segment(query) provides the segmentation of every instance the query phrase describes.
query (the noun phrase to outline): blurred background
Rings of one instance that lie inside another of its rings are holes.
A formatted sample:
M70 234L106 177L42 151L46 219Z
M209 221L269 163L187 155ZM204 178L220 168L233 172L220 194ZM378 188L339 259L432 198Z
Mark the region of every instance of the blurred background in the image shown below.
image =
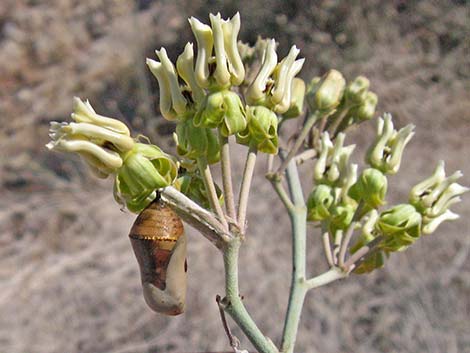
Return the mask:
M379 112L390 111L399 127L411 122L417 125L417 133L407 149L400 173L392 178L389 202L405 202L410 186L432 173L438 160L445 159L448 173L460 168L466 175L461 184L470 185L469 141L470 131L470 13L468 1L301 1L240 1L64 0L1 0L0 9L0 353L70 352L145 353L199 352L229 350L215 301L216 294L223 294L222 260L217 250L190 228L188 306L184 315L172 319L154 313L147 308L142 297L138 270L127 235L135 216L121 211L112 198L112 182L94 179L76 157L46 151L49 120L67 120L72 108L72 96L90 99L97 112L124 120L135 132L145 134L168 151L174 152L169 134L174 126L163 120L157 111L158 87L145 66L145 57L155 57L154 50L165 46L173 60L192 38L186 18L193 15L207 23L208 13L220 11L225 18L240 10L242 21L241 40L254 44L258 35L277 38L281 57L294 42L307 60L301 75L306 80L333 67L343 72L349 80L362 73L371 80L371 89L379 94ZM469 195L454 209L463 216L459 221L443 224L436 233L423 239L404 253L392 255L385 268L367 276L354 276L309 294L304 309L296 352L314 353L367 352L453 353L470 352L470 306L469 219L470 199ZM241 260L241 290L247 306L263 331L277 341L280 337L290 281L290 227L281 203L276 199L269 184L264 180L265 162L259 159L249 213L249 236ZM309 271L317 274L325 269L317 230L310 228ZM362 163L362 154L374 132L375 123L369 123L348 135L348 143L357 143L356 160ZM241 171L246 151L238 147L232 157L237 170ZM245 338L235 329L244 349L251 348ZM309 165L301 168L308 186Z

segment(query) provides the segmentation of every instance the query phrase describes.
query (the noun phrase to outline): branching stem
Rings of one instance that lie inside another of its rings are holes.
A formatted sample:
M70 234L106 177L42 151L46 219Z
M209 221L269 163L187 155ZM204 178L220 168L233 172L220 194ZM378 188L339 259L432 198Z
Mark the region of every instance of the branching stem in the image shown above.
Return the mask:
M238 274L238 265L239 251L241 240L237 237L227 244L224 250L225 287L226 292L226 296L221 302L225 311L230 315L247 337L259 353L278 353L279 351L269 338L263 335L247 311L240 297L239 291Z
M287 166L286 175L292 201L292 206L289 205L288 211L292 226L292 275L289 299L284 326L281 348L282 353L293 353L302 309L307 289L305 285L306 271L306 220L307 212L297 168L296 162L292 159Z

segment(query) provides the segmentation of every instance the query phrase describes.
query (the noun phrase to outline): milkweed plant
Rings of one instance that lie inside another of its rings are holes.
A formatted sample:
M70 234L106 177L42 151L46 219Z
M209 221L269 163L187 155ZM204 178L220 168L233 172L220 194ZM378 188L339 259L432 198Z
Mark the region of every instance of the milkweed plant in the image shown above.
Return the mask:
M211 13L209 26L193 17L188 19L198 47L196 55L193 43L188 42L174 64L163 47L156 52L157 59L147 59L147 65L159 85L159 109L164 118L175 123L176 154L165 151L142 136L133 136L126 125L118 120L97 114L89 102L75 97L71 122L51 122L49 149L79 154L94 174L100 178L113 177L115 201L132 212L139 213L158 198L174 210L185 222L194 227L221 251L225 274L225 295L217 301L233 352L244 352L228 327L224 314L230 315L259 353L293 353L304 299L310 290L347 277L352 273L365 274L383 267L392 253L404 251L422 236L434 233L442 222L459 218L449 209L469 188L459 185L460 170L447 177L443 161L439 162L433 174L411 188L407 202L395 205L387 204L388 176L398 173L405 147L414 135L414 126L410 124L397 130L390 113L375 119L378 99L366 77L359 76L348 83L339 71L332 70L307 82L298 77L306 59L299 57L299 49L294 45L283 59L277 55L275 39L258 39L254 47L238 41L240 17L238 13L227 21ZM246 218L255 163L262 154L267 154L268 166L266 177L284 205L292 226L292 276L288 303L280 347L262 333L245 307L239 292L238 269L239 252L248 234ZM345 145L348 129L372 121L377 127L365 157L365 166L362 170L350 160L356 145ZM307 223L315 224L315 238L322 245L329 270L312 278L306 276ZM246 160L237 198L234 192L230 148L234 143L246 146ZM297 165L311 162L310 175L314 187L302 189ZM282 133L283 127L295 119L303 121L302 127L290 137ZM211 169L221 167L221 186L214 181Z

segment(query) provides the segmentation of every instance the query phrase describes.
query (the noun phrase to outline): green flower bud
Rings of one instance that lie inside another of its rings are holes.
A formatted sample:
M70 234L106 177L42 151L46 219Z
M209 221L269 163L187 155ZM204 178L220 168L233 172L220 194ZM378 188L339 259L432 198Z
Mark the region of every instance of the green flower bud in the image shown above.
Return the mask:
M83 102L78 98L74 98L74 112L71 116L75 122L69 123L64 122L60 123L51 121L50 130L51 141L45 146L51 150L57 150L67 152L78 153L85 161L93 173L100 178L106 178L111 174L115 173L122 165L123 161L121 155L131 150L134 146L135 142L129 135L129 131L126 125L117 120L96 114L89 102Z
M343 96L345 85L345 80L342 74L339 71L331 70L319 80L315 78L309 86L307 92L307 102L309 109L313 112L317 110L325 114L331 114L341 102Z
M346 103L346 105L351 106L359 105L365 100L370 84L369 80L363 76L358 76L351 82L347 85L344 92L344 96Z
M331 208L330 229L333 234L339 229L343 230L347 228L352 222L355 211L355 207L351 205L344 205L332 206Z
M385 203L385 198L387 190L387 178L383 173L376 169L372 168L368 168L363 171L357 181L349 190L348 195L356 201L358 202L362 201L367 209L375 209L381 206Z
M356 145L343 146L345 137L345 135L341 133L336 138L334 146L329 136L328 132L323 132L321 139L321 148L319 156L314 168L314 180L319 183L338 186L344 178L347 173L349 159Z
M326 219L330 217L330 208L335 201L335 195L332 188L328 186L320 184L315 187L310 194L308 198L307 205L308 214L307 215L307 221L321 221Z
M348 115L349 115L353 118L353 122L360 122L372 119L375 113L377 104L378 102L378 98L376 94L372 92L367 92L364 99L360 105L354 108L350 111Z
M367 162L373 167L380 170L385 174L395 174L399 169L403 152L406 145L410 140L414 134L414 125L410 124L398 131L394 130L392 120L392 116L389 114L384 114L384 118L378 120L377 136L376 140L370 148L367 154Z
M202 178L198 173L192 173L181 176L178 180L180 186L179 190L189 198L197 203L201 206L206 209L210 209L210 203L209 198L206 191L204 182ZM224 200L222 190L215 184L216 192L219 201L222 205Z
M173 135L177 146L177 153L181 156L188 159L194 160L198 158L205 157L210 165L211 164L218 162L220 158L220 148L218 138L210 129L201 127L195 127L192 119L188 119L188 120L178 123L176 127L176 131Z
M202 105L194 117L194 124L196 127L215 128L220 128L222 135L227 137L242 131L246 128L247 123L244 108L240 98L236 93L229 91L218 91L207 95Z
M283 117L288 119L297 117L302 114L306 88L305 82L299 78L294 78L292 81L292 96L289 109L283 114Z
M410 245L414 243L421 235L421 225L422 219L421 214L417 212L413 206L409 204L400 204L386 211L382 212L376 224L376 230L386 238L384 240L380 247L386 251L392 252L405 250Z
M246 110L248 123L247 129L237 134L237 142L242 144L249 145L253 144L257 149L258 151L271 154L276 154L278 150L278 141L277 130L278 120L276 114L267 108L262 106L247 106Z
M144 144L140 143L136 143L133 149L126 154L123 158L123 164L116 175L114 186L114 195L116 200L121 204L125 204L130 211L138 213L156 198L156 190L170 185L174 183L176 179L178 171L178 164L172 157L163 152L157 146Z

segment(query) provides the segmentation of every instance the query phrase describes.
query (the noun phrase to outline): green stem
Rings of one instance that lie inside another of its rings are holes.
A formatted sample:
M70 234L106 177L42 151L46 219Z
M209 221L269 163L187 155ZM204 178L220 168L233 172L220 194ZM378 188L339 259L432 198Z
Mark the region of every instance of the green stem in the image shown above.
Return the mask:
M204 183L205 187L209 200L212 209L216 214L222 224L227 231L228 229L228 224L223 212L223 211L218 199L216 190L210 169L206 159L204 158L198 158L197 161L200 172L203 178Z
M292 227L292 273L291 286L287 311L285 320L281 348L282 353L293 353L304 300L308 288L305 284L306 280L306 220L307 212L297 168L295 161L291 160L287 166L287 180L293 203L293 207L288 209Z
M340 131L337 131L340 124L343 120L351 108L350 106L345 106L341 111L334 119L330 126L328 128L330 135L334 138L337 134Z
M324 273L320 275L310 279L306 281L306 285L308 289L311 289L323 286L339 279L340 279L344 278L348 276L348 273L337 267L332 267L331 269Z
M246 160L240 189L238 209L238 224L240 228L242 234L244 234L246 227L245 227L248 202L249 194L251 186L257 155L257 150L254 146L250 146L248 152Z
M238 268L239 249L241 244L240 238L236 238L229 243L228 243L224 250L225 287L226 292L226 296L222 302L225 311L230 315L247 337L259 353L278 353L278 350L269 338L263 335L247 311L239 295Z
M219 130L219 139L221 147L221 169L223 186L223 190L227 213L230 218L234 221L236 221L236 215L234 197L233 191L231 171L230 152L230 147L228 138L222 135Z

